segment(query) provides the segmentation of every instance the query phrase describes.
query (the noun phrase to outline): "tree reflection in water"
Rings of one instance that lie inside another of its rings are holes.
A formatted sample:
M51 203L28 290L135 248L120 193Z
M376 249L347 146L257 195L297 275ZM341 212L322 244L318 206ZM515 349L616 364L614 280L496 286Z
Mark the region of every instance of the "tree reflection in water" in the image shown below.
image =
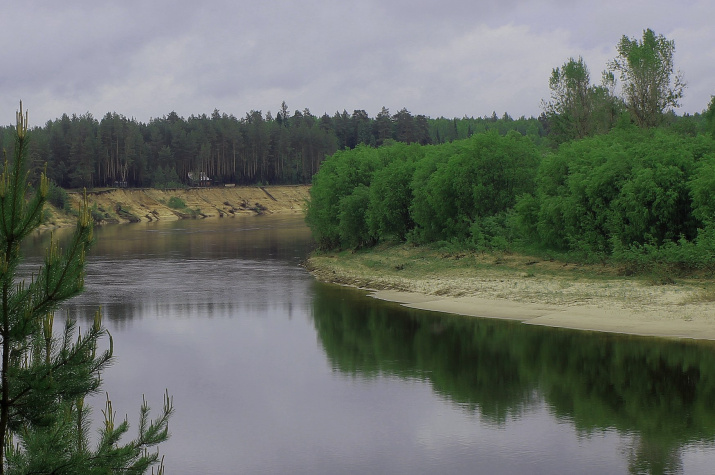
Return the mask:
M709 443L715 439L715 353L712 343L669 340L535 327L518 323L414 311L397 305L365 299L359 292L335 286L321 285L316 291L313 316L319 339L333 367L342 372L369 378L386 374L428 380L435 391L466 410L479 413L482 419L501 426L543 401L557 419L569 421L584 437L599 431L617 431L628 443L622 448L632 473L670 473L682 471L681 452L686 445Z

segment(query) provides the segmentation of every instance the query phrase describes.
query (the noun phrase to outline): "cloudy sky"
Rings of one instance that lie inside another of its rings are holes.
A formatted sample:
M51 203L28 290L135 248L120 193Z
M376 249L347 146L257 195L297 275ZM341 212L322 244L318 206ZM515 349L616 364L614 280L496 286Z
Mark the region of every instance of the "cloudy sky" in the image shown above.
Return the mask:
M549 99L548 78L552 69L572 57L583 56L596 83L608 60L616 57L616 45L622 35L640 39L646 27L676 42L675 67L681 70L688 84L679 114L704 111L715 91L715 4L710 0L439 0L251 0L132 0L112 1L77 0L57 1L7 1L0 14L0 124L12 124L19 99L30 112L30 125L41 125L64 114L92 113L97 119L111 111L145 122L173 111L184 117L219 111L241 117L251 110L275 113L285 100L290 110L309 108L314 115L364 109L373 118L384 105L393 113L404 107L413 113L436 117L482 116L507 112L513 117L539 115L541 99Z

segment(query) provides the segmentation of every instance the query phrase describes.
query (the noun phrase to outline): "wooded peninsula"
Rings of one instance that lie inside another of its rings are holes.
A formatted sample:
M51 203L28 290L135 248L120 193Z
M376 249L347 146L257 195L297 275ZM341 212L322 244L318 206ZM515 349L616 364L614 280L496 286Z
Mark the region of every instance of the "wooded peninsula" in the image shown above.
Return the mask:
M658 267L672 274L715 271L715 96L702 115L678 117L673 112L683 94L684 82L673 66L674 43L646 29L641 40L623 37L618 45L619 56L610 63L600 85L591 85L589 72L582 58L570 58L563 66L554 69L550 80L551 100L543 103L546 138L539 140L515 130L502 133L492 130L442 144L395 143L377 148L360 145L351 150L340 150L323 163L314 180L306 219L322 249L364 248L388 241L485 252L520 252L553 259L573 259L583 262L614 262L624 265L628 274ZM620 94L613 92L617 74L621 81Z

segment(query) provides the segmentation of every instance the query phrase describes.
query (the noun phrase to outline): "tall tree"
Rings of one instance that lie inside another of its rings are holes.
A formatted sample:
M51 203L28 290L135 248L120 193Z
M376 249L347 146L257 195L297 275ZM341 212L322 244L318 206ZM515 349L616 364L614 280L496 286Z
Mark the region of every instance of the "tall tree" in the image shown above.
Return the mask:
M714 138L715 136L715 96L711 96L711 100L708 107L704 113L706 123L707 131L711 133Z
M0 374L0 474L11 473L144 473L158 461L158 452L147 452L168 437L167 424L173 409L170 398L166 397L163 412L156 421L148 421L149 407L145 404L141 407L138 439L120 445L120 438L129 429L127 420L115 426L115 414L108 399L105 411L105 423L96 447L90 447L88 409L84 405L84 398L100 389L100 372L112 361L112 339L102 325L99 311L92 325L82 335L69 315L60 338L53 334L54 312L61 303L83 290L85 255L93 240L92 219L85 200L80 210L76 230L65 252L61 251L54 239L47 250L44 262L29 282L17 279L21 242L40 225L49 186L48 178L42 173L37 191L28 203L25 198L28 191L26 165L28 149L27 120L20 104L15 135L14 160L5 164L0 177L0 310L0 332L2 355ZM109 336L109 349L98 352L99 342L104 336Z
M376 137L376 143L378 146L393 138L393 122L389 111L390 110L383 106L380 112L378 113L374 122L374 134Z
M417 134L415 128L415 122L413 116L406 108L403 108L392 117L395 125L395 139L399 142L407 143L407 144L418 141L417 138Z
M280 125L287 128L289 125L288 107L285 101L282 101L281 106L276 118Z
M612 91L615 80L611 73L604 73L601 86L595 86L591 84L589 71L582 57L577 59L571 58L560 67L552 70L552 74L549 80L549 86L551 90L551 101L542 103L542 107L549 125L552 138L558 143L586 137L595 133L607 132L615 122L618 109L618 101L614 96Z
M351 122L352 139L349 145L353 148L361 143L369 145L374 144L374 139L371 130L371 122L366 110L354 110L350 120Z
M415 118L415 128L416 138L417 142L423 145L428 145L431 141L430 136L429 123L427 117L424 115L416 115Z
M593 106L591 93L590 74L582 56L577 59L571 58L561 66L553 69L549 82L551 93L551 101L542 105L545 112L551 123L552 129L558 136L562 136L566 139L575 139L582 138L588 135L590 131L590 117Z
M644 127L652 127L661 123L665 112L679 107L679 101L683 96L685 85L681 73L674 71L673 56L675 49L674 41L668 40L662 35L656 35L650 28L643 32L642 40L630 39L624 35L617 46L618 56L608 63L611 71L618 72L623 83L623 91L625 102L629 111L637 124Z

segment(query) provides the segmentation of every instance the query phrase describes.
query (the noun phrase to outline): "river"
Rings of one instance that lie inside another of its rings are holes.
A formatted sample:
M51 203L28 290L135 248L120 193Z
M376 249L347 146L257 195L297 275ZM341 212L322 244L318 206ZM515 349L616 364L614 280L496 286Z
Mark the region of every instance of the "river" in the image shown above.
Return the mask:
M133 436L142 395L158 410L166 388L173 397L176 412L170 423L171 439L161 446L167 474L398 474L709 473L715 465L715 345L533 327L517 323L417 311L367 297L364 292L316 282L299 264L311 248L310 233L299 217L260 217L193 220L98 227L96 244L88 257L86 292L65 305L65 311L85 322L101 306L107 327L114 337L116 362L104 374L103 391L107 392L119 417L128 414ZM48 235L39 235L29 244L26 267L36 265ZM100 418L105 393L93 397L94 419Z

